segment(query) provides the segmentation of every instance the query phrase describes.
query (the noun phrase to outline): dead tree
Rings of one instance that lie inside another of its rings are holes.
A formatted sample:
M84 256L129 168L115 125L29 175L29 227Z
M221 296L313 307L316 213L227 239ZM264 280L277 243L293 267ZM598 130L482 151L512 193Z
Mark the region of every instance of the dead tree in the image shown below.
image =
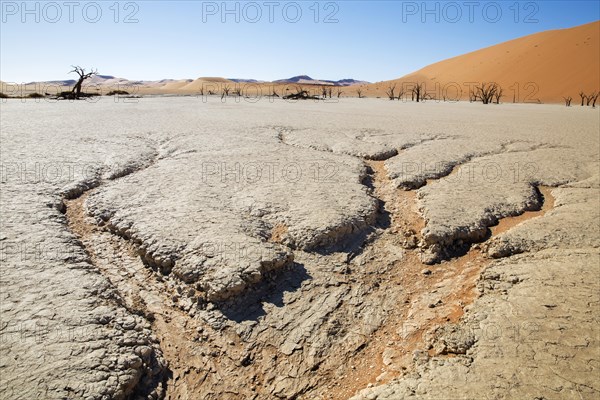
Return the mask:
M405 94L405 89L402 85L400 91L401 92L399 92L397 97L398 101L402 100Z
M592 107L595 108L595 104L600 94L600 92L596 92L593 96L592 101Z
M421 83L416 83L416 85L412 88L411 95L412 101L414 101L418 102L423 99L423 84Z
M386 93L390 100L394 100L395 98L395 93L394 95L396 84L395 84L391 86L390 86L386 92Z
M223 87L223 91L222 98L224 94L224 96L229 96L230 87L228 85L224 85Z
M236 89L231 93L234 95L238 96L238 97L242 96L242 93L240 88Z
M436 100L436 97L430 93L424 92L421 96L421 100L424 102L428 100Z
M587 96L587 100L586 105L589 106L590 106L590 103L592 103L592 107L596 100L598 96L599 95L595 92L591 93L593 94Z
M579 95L581 98L581 106L584 106L584 102L587 98L587 96L581 91L579 94Z
M97 69L96 71L92 69L92 72L86 73L84 68L77 66L72 66L74 69L68 73L75 73L79 75L78 81L75 84L71 92L72 98L79 99L81 96L82 85L85 80L91 78L92 76L97 74Z
M298 89L300 90L296 93L289 94L283 97L283 99L298 100L318 100L321 98L318 96L314 95L310 95L308 91L302 89Z
M498 86L498 87L494 94L495 104L499 104L500 100L501 99L503 95L503 91L501 87Z
M358 88L360 89L357 89L356 91L358 95L359 99L363 97L362 94L362 89Z
M322 97L325 99L327 96L327 89L324 87L322 87Z
M332 97L332 90L331 86L328 90L328 95L331 100Z
M337 88L337 92L336 95L337 93L337 98L340 98L342 93L342 92L341 88Z
M572 106L571 105L572 97L570 96L568 97L563 97L563 98L565 101L565 105L568 107Z
M475 101L478 100L482 101L483 104L489 104L498 92L500 89L498 85L494 83L487 84L483 82L481 86L476 86L474 94L475 98Z

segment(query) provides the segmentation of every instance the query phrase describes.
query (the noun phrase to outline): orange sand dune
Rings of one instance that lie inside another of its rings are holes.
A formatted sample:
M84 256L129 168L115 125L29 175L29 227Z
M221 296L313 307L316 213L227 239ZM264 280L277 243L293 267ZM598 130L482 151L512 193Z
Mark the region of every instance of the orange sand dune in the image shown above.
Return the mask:
M162 86L158 87L162 90L169 91L176 91L189 84L191 80L175 80L177 81L169 82L167 83Z
M591 93L600 89L600 21L566 29L545 31L506 42L432 64L399 79L372 84L365 87L365 93L370 96L385 96L385 92L390 85L396 82L398 89L403 81L408 88L408 82L424 82L429 93L438 93L437 98L442 98L444 85L448 97L455 96L457 86L450 82L455 82L462 87L462 99L468 98L468 82L497 82L504 90L503 102L526 102L563 102L563 96L572 96L574 105L579 99L578 92Z
M214 90L222 85L227 84L232 82L224 78L201 77L180 88L182 92L198 92L203 88L206 90Z
M141 87L139 92L145 94L153 93L158 94L164 93L167 94L187 94L199 92L203 87L207 90L211 89L214 90L224 84L231 84L232 82L224 78L210 77L201 77L194 80L189 79L179 80L167 83L161 86L153 86Z

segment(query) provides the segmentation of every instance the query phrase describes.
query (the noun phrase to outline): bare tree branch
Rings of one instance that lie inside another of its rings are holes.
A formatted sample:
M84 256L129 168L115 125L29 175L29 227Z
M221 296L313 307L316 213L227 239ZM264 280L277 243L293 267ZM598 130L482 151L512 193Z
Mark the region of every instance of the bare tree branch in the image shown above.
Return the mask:
M394 100L395 98L395 93L394 95L396 84L394 84L390 86L386 92L387 95L390 100Z
M500 100L503 96L503 90L502 88L498 86L494 94L495 102L497 104L499 104Z
M397 97L398 101L402 100L405 94L405 90L404 86L401 86L400 92L399 92Z
M92 76L97 74L97 70L92 69L90 72L86 73L85 69L79 66L73 66L72 64L73 69L68 73L76 73L79 77L78 81L77 81L72 90L71 93L72 98L77 99L81 98L81 91L83 82L87 79L91 78Z
M473 101L481 100L483 104L487 104L491 103L493 99L497 96L497 103L502 96L502 91L500 87L495 83L490 83L488 84L484 82L481 86L476 86L474 93L472 91Z
M413 87L411 91L411 95L412 101L414 101L419 102L423 97L422 93L423 91L423 83L416 83Z

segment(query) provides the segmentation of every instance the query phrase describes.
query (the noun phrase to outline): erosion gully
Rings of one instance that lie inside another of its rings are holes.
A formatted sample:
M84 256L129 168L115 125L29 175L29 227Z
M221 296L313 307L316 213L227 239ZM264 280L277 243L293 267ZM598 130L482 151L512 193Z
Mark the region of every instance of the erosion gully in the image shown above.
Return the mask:
M434 350L426 348L425 335L440 325L459 322L467 307L479 295L476 284L482 271L489 262L475 245L463 256L428 267L420 262L418 246L425 223L417 209L416 192L396 188L386 172L384 162L368 160L364 162L370 171L372 195L380 201L380 212L388 221L387 227L377 229L374 239L368 241L360 251L361 254L373 254L359 267L353 264L353 273L355 281L397 294L398 306L390 310L384 322L373 334L366 345L350 359L338 360L345 373L333 376L330 370L322 370L322 386L315 387L309 396L318 395L325 399L346 399L371 384L381 384L410 371L418 354L432 356ZM163 356L169 363L169 373L166 377L167 399L191 399L210 373L217 369L211 365L219 361L199 351L199 333L208 329L205 322L188 314L172 303L178 294L167 280L157 279L157 275L142 262L133 244L124 238L114 235L95 223L86 213L85 202L89 195L100 186L72 200L65 200L68 228L80 239L92 262L115 287L130 311L146 317L152 324L153 331L159 340ZM545 201L540 210L502 219L497 226L491 228L492 238L529 219L541 216L554 206L549 188L539 187ZM402 257L389 263L386 254L402 246ZM368 273L382 268L387 263L385 279L379 274Z

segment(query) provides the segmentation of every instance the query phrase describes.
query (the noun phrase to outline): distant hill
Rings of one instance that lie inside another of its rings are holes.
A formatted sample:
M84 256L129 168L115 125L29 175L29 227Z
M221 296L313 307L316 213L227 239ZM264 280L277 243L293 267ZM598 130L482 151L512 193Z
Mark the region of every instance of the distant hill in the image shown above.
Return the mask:
M370 82L365 81L361 81L353 79L341 79L343 80L335 81L335 83L339 86L349 86L358 85L369 84Z
M244 79L232 78L227 79L229 80L236 83L262 83L265 81L261 81L253 79Z
M129 87L136 86L140 93L190 94L198 92L203 88L217 92L220 90L220 86L230 84L240 84L249 83L261 85L276 85L299 84L329 86L348 86L368 84L368 82L351 79L344 79L336 81L326 80L317 80L305 75L301 75L286 79L279 80L271 82L253 79L234 78L230 79L218 77L202 77L194 79L164 79L151 81L149 80L131 80L110 75L102 75L98 74L91 77L84 82L84 86L97 88L101 87L113 89L120 88L125 90ZM65 80L56 80L40 82L31 82L26 85L33 87L36 85L60 86L69 91L76 82L75 78ZM7 91L7 86L10 82L2 82L2 89Z
M314 79L307 75L300 75L289 78L273 81L273 83L284 84L301 84L324 85L347 86L362 84L368 84L369 82L364 81L360 81L352 79L344 79L336 81L328 80L322 80Z

